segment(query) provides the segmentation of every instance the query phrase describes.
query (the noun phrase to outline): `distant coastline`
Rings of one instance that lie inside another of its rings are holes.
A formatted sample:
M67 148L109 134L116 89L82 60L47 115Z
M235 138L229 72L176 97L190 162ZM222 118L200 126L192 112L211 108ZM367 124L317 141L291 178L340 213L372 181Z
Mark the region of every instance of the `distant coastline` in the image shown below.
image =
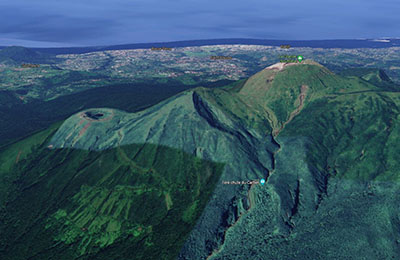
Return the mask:
M327 40L279 40L257 39L231 38L233 39L219 39L197 40L177 41L167 42L145 43L124 44L120 45L99 46L77 47L66 47L44 48L30 48L44 53L53 54L79 54L97 51L114 50L140 49L147 48L166 48L189 47L209 45L229 45L234 44L253 45L274 46L289 45L293 47L330 48L347 48L351 49L358 48L377 48L400 47L400 38L392 39L355 39L353 40L349 39ZM7 46L0 47L3 48Z

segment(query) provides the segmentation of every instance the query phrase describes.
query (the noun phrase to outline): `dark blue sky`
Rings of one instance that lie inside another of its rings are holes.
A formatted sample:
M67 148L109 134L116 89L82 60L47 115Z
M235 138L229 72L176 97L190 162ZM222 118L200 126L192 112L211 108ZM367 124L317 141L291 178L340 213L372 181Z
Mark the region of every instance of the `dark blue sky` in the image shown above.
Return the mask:
M274 1L260 0L247 0L243 1L227 0L73 0L0 0L0 45L51 46L70 46L118 44L200 39L231 38L247 38L301 40L314 39L340 39L400 37L400 0L278 0Z

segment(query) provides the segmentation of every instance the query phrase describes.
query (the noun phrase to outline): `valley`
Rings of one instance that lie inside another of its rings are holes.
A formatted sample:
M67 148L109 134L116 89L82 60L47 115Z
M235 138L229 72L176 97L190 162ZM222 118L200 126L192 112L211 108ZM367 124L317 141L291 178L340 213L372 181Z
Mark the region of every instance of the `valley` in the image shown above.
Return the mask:
M400 254L395 243L400 240L399 233L388 231L400 229L400 216L397 212L399 176L397 172L399 150L395 144L400 134L398 120L400 96L397 83L381 69L349 68L337 73L315 61L307 59L298 63L278 63L267 66L247 78L245 73L234 81L217 81L211 84L160 83L157 79L152 83L126 83L74 91L47 100L33 97L21 101L12 89L5 88L0 97L7 102L1 105L3 136L0 152L0 233L5 234L0 240L0 255L2 259L147 259L289 259L310 257L314 259L337 259L349 256L373 257L377 259L397 258ZM224 185L221 181L256 180L266 179L265 184ZM327 254L320 255L320 247L328 248ZM371 228L362 230L358 228L359 222ZM28 128L15 131L29 120ZM229 54L234 58L222 62L235 62L235 54ZM62 69L73 71L73 67Z

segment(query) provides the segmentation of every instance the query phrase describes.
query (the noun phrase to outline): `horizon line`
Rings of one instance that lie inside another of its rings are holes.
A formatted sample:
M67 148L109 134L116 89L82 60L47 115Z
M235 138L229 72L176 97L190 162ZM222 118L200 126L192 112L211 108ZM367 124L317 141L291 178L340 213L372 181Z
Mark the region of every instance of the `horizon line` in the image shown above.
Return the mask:
M0 48L13 47L22 47L34 49L55 49L78 48L101 48L117 46L136 45L148 45L153 44L157 45L164 44L173 44L189 42L215 41L236 41L240 40L255 41L259 41L282 42L283 45L285 41L286 42L310 42L333 41L371 41L385 43L389 43L386 41L395 40L400 40L400 37L378 37L376 38L348 38L326 39L297 39L293 40L289 39L276 39L254 38L220 38L198 39L184 40L166 41L146 42L122 43L116 44L94 45L81 45L79 46L75 45L68 46L64 46L32 47L17 44L5 45L0 45ZM223 44L235 44L235 43L220 43ZM236 43L237 45L241 43ZM57 43L54 44L57 45Z

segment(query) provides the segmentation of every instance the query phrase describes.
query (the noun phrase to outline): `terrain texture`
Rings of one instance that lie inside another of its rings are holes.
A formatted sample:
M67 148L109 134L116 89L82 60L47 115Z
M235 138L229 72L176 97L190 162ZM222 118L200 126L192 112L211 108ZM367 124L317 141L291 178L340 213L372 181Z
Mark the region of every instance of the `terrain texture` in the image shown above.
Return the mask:
M0 239L0 256L5 259L64 259L135 259L396 259L400 257L400 232L398 159L400 151L396 144L400 134L399 107L399 89L382 70L348 70L339 75L310 59L300 63L277 63L262 70L249 78L224 87L190 89L143 110L132 113L110 108L91 108L78 112L63 122L33 136L3 148L0 154L2 186L1 192L0 233L7 235ZM266 179L264 186L257 183L262 178ZM237 181L247 183L233 185Z

